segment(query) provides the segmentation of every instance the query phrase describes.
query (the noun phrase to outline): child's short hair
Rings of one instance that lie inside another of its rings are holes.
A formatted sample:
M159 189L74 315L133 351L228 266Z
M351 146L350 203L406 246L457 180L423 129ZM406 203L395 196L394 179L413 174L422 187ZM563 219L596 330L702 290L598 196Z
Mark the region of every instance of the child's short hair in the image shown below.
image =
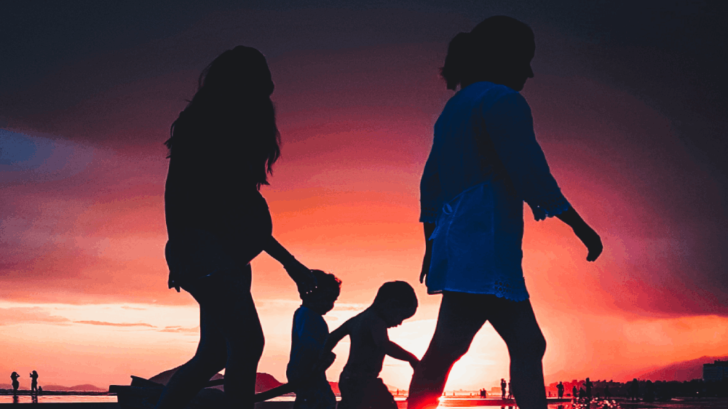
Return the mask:
M416 309L418 305L418 301L413 287L406 282L402 281L385 282L379 289L372 305L377 305L386 302L391 302L393 306L404 307L412 307Z
M342 281L333 274L327 273L321 270L311 270L312 273L317 283L317 287L310 293L301 298L318 297L322 292L326 291L335 292L337 295L340 294L340 290Z

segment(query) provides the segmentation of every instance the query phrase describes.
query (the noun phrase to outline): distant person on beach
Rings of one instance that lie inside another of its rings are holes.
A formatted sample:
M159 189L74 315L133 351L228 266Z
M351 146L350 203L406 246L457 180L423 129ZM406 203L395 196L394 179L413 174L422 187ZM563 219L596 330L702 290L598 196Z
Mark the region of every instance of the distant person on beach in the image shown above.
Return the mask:
M408 362L413 369L417 367L419 361L416 356L389 340L387 332L388 328L399 326L403 321L415 314L418 304L413 288L404 281L386 282L380 287L372 305L364 311L348 320L328 336L320 361L320 366L327 367L333 362L332 350L345 336L349 335L351 343L349 357L338 382L342 398L337 409L396 409L397 405L387 387L378 376L381 371L385 355Z
M572 396L573 398L577 398L578 397L578 393L576 385L574 385L572 389Z
M38 385L37 381L39 376L38 377L38 373L34 370L30 373L31 383L31 393L37 394L38 392Z
M506 386L506 381L502 378L500 382L500 385L502 394L502 398L503 400L506 399L506 390L507 384Z
M587 377L585 381L586 394L586 398L589 400L591 400L592 396L592 391L593 383L589 380L591 379Z
M336 409L336 398L326 378L325 372L319 368L314 370L318 358L322 353L329 331L323 316L333 308L334 304L340 293L341 281L335 276L319 270L311 270L317 282L317 288L309 294L302 295L302 305L294 312L290 358L287 368L286 375L289 383L294 384L293 391L297 394L293 409Z
M38 386L38 390L37 393L38 395L42 395L43 391L42 387L40 386Z
M510 357L514 396L520 409L547 409L542 363L546 343L533 311L526 288L522 269L523 201L530 206L537 221L555 216L568 225L588 249L587 261L595 261L602 251L601 238L580 216L564 196L551 174L544 155L535 137L530 107L519 91L533 74L530 63L535 53L534 34L529 26L510 17L496 16L484 20L468 33L459 33L450 43L441 74L450 90L460 89L447 103L435 125L433 145L421 180L421 216L426 244L420 280L425 280L430 294L443 294L438 319L431 343L411 381L408 402L408 409L419 409L435 407L453 366L468 350L473 338L488 320L507 344Z
M561 399L563 398L564 392L564 386L562 382L560 381L557 386L558 394L558 398Z
M165 212L168 237L165 253L170 272L168 287L188 291L200 305L200 342L194 357L180 368L169 381L157 404L156 409L183 409L213 375L225 368L224 389L229 406L244 409L253 408L257 367L264 345L264 336L251 293L251 260L264 251L280 262L297 285L300 294L306 294L315 288L315 281L309 269L299 262L272 237L272 222L266 201L258 190L268 183L268 176L280 154L280 142L271 95L274 87L265 57L255 48L239 46L223 53L204 69L199 79L199 89L171 127L171 136L166 142L170 161L165 192Z
M631 383L630 382L629 392L629 396L631 400L636 401L634 400L639 400L639 383L638 381L635 377Z
M13 393L15 395L17 395L17 392L19 387L19 383L18 378L21 376L16 372L12 372L11 376L10 377L12 381Z

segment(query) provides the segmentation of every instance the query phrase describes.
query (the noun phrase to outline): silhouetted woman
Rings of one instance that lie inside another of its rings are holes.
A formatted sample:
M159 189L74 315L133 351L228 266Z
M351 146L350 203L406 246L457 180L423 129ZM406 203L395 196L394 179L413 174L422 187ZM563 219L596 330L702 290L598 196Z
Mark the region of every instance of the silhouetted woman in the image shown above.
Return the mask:
M426 279L429 294L443 293L436 329L428 349L413 376L409 392L409 409L418 409L436 406L453 365L468 349L475 335L486 321L490 322L508 346L513 392L519 407L525 409L543 409L547 407L541 361L546 344L533 312L525 286L522 269L523 201L529 204L537 221L554 215L569 225L589 249L587 260L594 261L602 251L601 239L581 218L561 193L534 135L530 108L519 92L533 74L530 63L535 51L534 34L527 25L509 17L497 16L486 19L468 33L460 33L450 43L442 74L449 89L461 88L447 103L435 126L433 146L421 181L421 216L427 241L420 280Z
M227 403L237 408L252 408L257 367L264 345L264 338L256 309L250 293L251 279L251 260L264 250L281 262L302 293L311 291L315 285L312 274L272 237L272 222L266 202L259 192L260 185L268 184L267 177L280 154L279 141L271 95L274 87L266 60L257 49L239 46L220 54L200 75L198 92L171 127L171 137L167 142L170 161L165 193L165 211L169 239L165 252L170 271L169 286L188 291L200 305L200 342L195 356L178 370L169 382L157 405L157 409L182 409L215 373L225 368L224 386Z

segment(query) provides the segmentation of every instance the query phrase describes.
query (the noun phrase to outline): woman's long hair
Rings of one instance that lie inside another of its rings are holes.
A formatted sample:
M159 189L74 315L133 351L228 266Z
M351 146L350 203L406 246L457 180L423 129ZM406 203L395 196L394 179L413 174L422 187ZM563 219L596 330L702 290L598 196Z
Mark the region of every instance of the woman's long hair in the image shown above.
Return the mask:
M535 46L534 35L530 27L521 21L505 16L492 16L479 23L471 32L461 32L454 37L449 44L444 66L441 69L441 76L446 81L448 89L455 90L459 84L470 82L491 76L499 76L508 71L516 61L532 53Z
M169 150L168 158L185 157L187 163L201 171L220 171L254 184L259 188L261 184L267 184L267 174L272 172L272 167L280 155L280 135L276 125L274 107L270 97L274 89L270 71L265 58L259 51L250 47L238 46L233 49L225 51L204 69L199 77L198 90L185 109L173 123L170 130L171 136L165 143Z

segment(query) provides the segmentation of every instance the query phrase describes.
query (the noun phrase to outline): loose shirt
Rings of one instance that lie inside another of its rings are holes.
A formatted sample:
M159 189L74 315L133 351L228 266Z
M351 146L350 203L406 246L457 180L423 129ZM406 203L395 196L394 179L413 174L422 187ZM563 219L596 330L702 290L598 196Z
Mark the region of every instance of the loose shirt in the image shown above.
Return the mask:
M522 268L523 201L530 206L537 221L556 215L570 207L551 174L544 155L535 137L530 107L519 93L505 86L487 82L477 82L462 89L449 100L435 125L433 146L425 166L421 182L421 221L437 224L429 240L433 240L432 260L427 278L428 293L447 291L496 295L510 300L521 301L528 299Z

